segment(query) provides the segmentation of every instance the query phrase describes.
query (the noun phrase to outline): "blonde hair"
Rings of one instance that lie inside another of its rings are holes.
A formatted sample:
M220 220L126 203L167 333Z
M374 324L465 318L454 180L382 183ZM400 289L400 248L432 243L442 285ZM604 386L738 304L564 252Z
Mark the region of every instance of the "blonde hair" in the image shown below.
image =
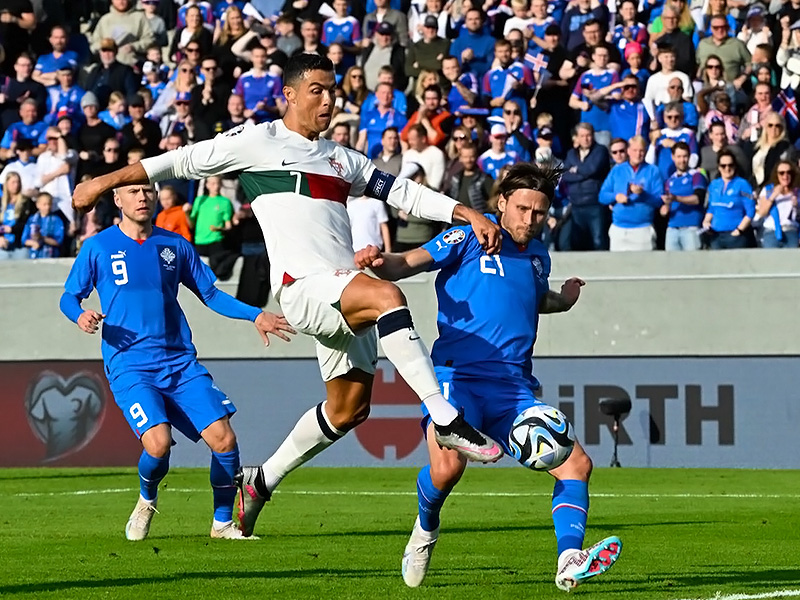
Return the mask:
M425 69L421 69L416 81L415 88L414 92L416 97L422 105L423 94L426 87L433 84L422 84L429 76L436 76L436 84L439 84L439 78L438 74L434 71L429 70Z
M109 98L108 105L125 100L125 97L121 92L117 91L113 91L109 96Z
M239 13L244 22L244 17L240 8L235 5L230 5L224 12L223 18L224 22L219 39L219 45L224 45L233 40L238 39L247 32L247 28L243 21L243 28L242 33L234 37L229 24L230 22L229 17L231 13Z
M552 126L554 121L553 116L549 113L543 112L538 115L536 119L536 127L539 128L546 126Z
M19 219L27 199L22 192L22 182L19 173L11 171L7 173L3 186L2 198L0 201L0 219L1 219L8 207L9 203L14 202L14 213L15 219ZM20 183L20 190L13 198L8 190L8 180L14 176Z
M766 126L770 119L776 119L781 125L781 136L772 144L774 145L784 140L788 140L786 123L785 119L781 114L774 111L769 111L764 115L763 120L765 126L756 144L756 149L772 147L768 144L767 137L767 132L769 128Z
M369 91L363 81L364 72L363 68L356 66L351 66L346 72L341 85L342 89L348 98L353 94L353 88L351 81L353 72L360 71L362 75L362 85L360 89L356 91L354 97L355 103L360 107L366 99Z
M468 142L472 142L472 133L470 129L463 125L458 125L453 129L445 147L445 151L447 158L452 160L457 158L459 154L453 135L457 132L463 133L466 137L465 143Z

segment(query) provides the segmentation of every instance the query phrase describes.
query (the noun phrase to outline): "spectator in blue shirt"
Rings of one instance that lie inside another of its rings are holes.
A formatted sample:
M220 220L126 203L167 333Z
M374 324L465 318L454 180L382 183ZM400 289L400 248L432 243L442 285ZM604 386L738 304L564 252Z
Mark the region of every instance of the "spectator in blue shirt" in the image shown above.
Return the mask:
M609 116L611 138L621 138L626 140L636 136L645 136L649 134L650 128L650 119L640 95L640 84L638 78L634 75L626 75L622 81L600 91L600 95L606 95L609 91L622 90L619 98L611 100Z
M446 96L448 111L455 112L465 107L473 107L478 96L479 92L479 82L477 76L473 73L464 73L457 57L453 56L448 56L443 58L442 63L442 74L449 84L450 88Z
M601 35L604 40L608 28L609 18L609 11L605 4L600 3L593 9L591 0L579 0L573 5L567 9L561 22L562 36L562 43L568 52L571 52L584 43L583 28L586 22L591 20L599 22L602 31Z
M737 165L734 154L726 148L719 153L717 165L721 176L708 184L708 207L703 222L703 228L709 231L710 248L715 250L744 248L747 244L747 233L755 213L755 202L753 196L753 189L747 181L737 175Z
M36 62L32 76L33 80L38 82L47 87L53 86L57 84L56 74L58 69L62 64L66 64L70 66L72 70L78 68L78 57L76 53L67 49L68 39L66 29L60 25L52 26L49 42L53 51L49 54L40 55Z
M22 244L30 250L30 258L51 258L60 256L60 247L64 239L64 224L61 217L52 212L53 204L53 198L48 192L42 192L37 196L36 203L37 212L30 217L25 226L22 236Z
M661 214L669 218L665 241L665 251L699 250L701 246L699 232L704 213L704 205L707 183L705 177L701 171L689 167L690 161L690 148L685 142L679 141L672 146L671 152L675 170L666 181Z
M654 128L651 139L652 143L647 152L646 161L658 167L664 181L676 170L672 158L671 148L679 141L685 142L689 147L691 151L689 167L696 168L699 162L699 158L695 131L683 125L683 115L681 103L669 103L664 111L664 119L667 124L664 128L659 130L656 123L651 124Z
M666 124L664 118L664 114L667 104L672 103L677 103L681 105L683 110L683 121L686 126L696 130L698 126L699 118L697 108L694 103L684 99L684 85L680 78L676 77L668 81L667 90L669 98L669 102L657 106L655 110L657 119L660 127L664 127Z
M609 231L610 251L646 251L655 249L655 231L652 224L655 210L662 206L663 180L657 168L644 162L646 143L644 138L637 136L629 141L627 162L617 165L611 171L600 189L600 202L612 208L612 223Z
M574 250L609 250L608 231L608 209L599 202L599 194L609 167L609 155L607 149L594 141L594 130L589 123L580 123L575 129L572 148L568 151L564 164L565 171L562 177L562 182L566 187L566 194L571 203L571 217L572 225L570 246Z
M605 146L609 144L612 136L610 132L609 105L603 93L618 81L616 72L608 68L609 60L609 50L605 46L599 45L592 48L591 53L592 64L590 69L580 76L569 100L569 107L581 111L581 121L591 124L594 128L596 141ZM617 96L618 92L615 88L611 93Z
M797 207L800 196L800 170L796 164L788 160L781 160L774 169L767 183L761 191L754 219L754 226L758 231L759 244L765 248L798 248L798 230Z
M483 14L477 7L467 11L465 18L465 27L451 45L450 53L458 58L464 71L473 72L478 78L482 78L485 73L489 71L493 59L495 40L492 36L483 31Z
M0 158L7 160L14 158L17 143L22 139L30 140L34 146L33 155L37 156L44 151L44 144L39 144L39 141L47 127L46 123L38 120L37 102L29 97L20 104L19 113L21 120L13 123L6 129L0 142Z
M63 61L57 67L56 76L57 80L57 84L48 88L47 115L43 120L50 125L55 125L57 121L59 111L64 108L68 109L74 113L80 114L80 102L85 92L82 88L74 84L74 78L73 67L67 61Z
M394 91L391 85L387 83L380 83L374 92L378 103L374 110L362 111L359 129L359 138L355 148L369 157L373 156L373 151L380 146L380 142L384 131L389 127L394 127L401 131L407 123L407 118L393 108L393 101Z

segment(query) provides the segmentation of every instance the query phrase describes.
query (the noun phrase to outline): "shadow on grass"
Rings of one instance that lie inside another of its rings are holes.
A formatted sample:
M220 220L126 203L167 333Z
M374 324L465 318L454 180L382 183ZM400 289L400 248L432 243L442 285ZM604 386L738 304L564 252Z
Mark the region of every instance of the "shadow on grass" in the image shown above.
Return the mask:
M120 588L140 585L167 584L187 580L193 580L202 582L220 579L267 579L271 580L288 579L308 579L328 577L362 579L366 577L385 577L398 578L397 569L309 569L308 570L250 571L230 571L186 572L160 576L81 579L0 586L0 595L13 594L62 591L79 589Z
M34 480L38 481L37 488L44 484L49 480L71 479L75 479L79 478L88 481L95 479L125 476L130 477L136 477L136 472L130 468L123 470L109 472L95 473L90 471L86 472L74 471L76 472L55 472L50 474L45 471L38 470L31 474L13 475L4 476L0 471L0 481L6 482Z

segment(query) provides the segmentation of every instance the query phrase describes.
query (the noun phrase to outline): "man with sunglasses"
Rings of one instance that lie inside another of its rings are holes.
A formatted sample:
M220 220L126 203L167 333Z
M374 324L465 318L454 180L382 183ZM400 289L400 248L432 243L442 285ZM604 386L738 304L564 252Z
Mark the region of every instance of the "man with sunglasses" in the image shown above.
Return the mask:
M708 59L712 55L719 57L722 62L725 82L733 83L736 88L740 89L751 73L751 55L744 43L735 37L729 37L729 23L724 15L717 15L711 18L711 36L701 40L697 47L696 60L698 66L705 65Z
M747 246L747 233L755 213L755 202L752 188L748 182L737 175L735 156L728 150L723 150L719 155L717 164L720 176L708 185L708 206L703 222L703 229L709 232L711 250L743 248Z
M650 117L640 97L640 87L639 80L635 75L629 74L620 82L611 85L599 90L596 94L598 98L602 98L616 91L621 90L619 96L611 99L609 112L610 130L611 138L629 139L637 135L644 136L650 131Z
M684 85L680 78L675 77L668 82L667 92L669 99L668 103L679 103L683 108L683 112L684 124L688 127L696 129L699 122L699 117L697 108L695 104L684 99ZM660 127L664 127L665 123L663 115L666 104L661 104L656 109L656 116Z
M672 148L679 142L684 142L690 149L690 155L689 166L693 168L697 166L699 162L698 150L695 132L684 125L681 103L669 103L664 110L665 127L659 129L658 125L654 122L655 127L651 130L651 143L648 149L646 157L647 162L657 166L664 181L676 170L672 158Z
M214 56L206 56L200 60L200 72L202 76L202 83L196 85L191 92L190 109L195 125L195 141L210 139L214 134L214 124L223 120L227 117L226 102L230 94L230 88L219 80L220 71L217 60Z

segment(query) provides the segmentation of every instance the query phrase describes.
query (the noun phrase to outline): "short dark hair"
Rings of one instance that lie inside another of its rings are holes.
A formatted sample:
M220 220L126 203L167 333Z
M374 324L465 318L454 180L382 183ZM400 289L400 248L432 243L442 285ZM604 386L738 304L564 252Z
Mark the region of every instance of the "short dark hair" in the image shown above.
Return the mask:
M423 94L423 99L426 93L432 92L436 93L439 99L443 98L443 93L441 87L437 84L432 84L424 89Z
M331 130L332 132L336 130L338 128L342 128L342 127L347 129L348 133L350 132L350 125L344 122L340 122L333 125Z
M689 146L686 142L682 141L677 141L673 146L671 150L671 154L674 155L677 150L683 150L690 154L691 154L691 150Z
M626 139L619 137L615 138L613 138L609 144L609 148L610 148L614 145L619 143L623 143L627 148L628 142Z
M317 54L307 53L301 53L290 58L284 70L284 85L291 87L296 86L310 71L320 70L330 72L334 72L334 66L330 59Z
M409 129L409 133L413 131L417 133L421 137L427 138L427 129L421 124L418 123L413 125Z
M382 133L381 136L382 137L388 132L393 132L399 135L399 131L397 127L393 126L388 126L390 127L385 128Z
M516 191L520 189L527 189L541 192L546 195L551 203L554 198L556 188L564 171L563 167L553 162L538 165L526 162L513 164L499 184L498 193L507 199Z
M502 47L511 47L511 41L508 40L504 38L495 41L494 48L496 49Z
M738 163L734 154L729 148L725 148L719 152L717 156L717 164L719 165L723 157L728 157L732 159L734 163L734 169L738 171Z
M596 18L591 18L586 21L585 21L581 27L581 31L585 30L586 28L590 26L597 25L602 27L600 21Z

